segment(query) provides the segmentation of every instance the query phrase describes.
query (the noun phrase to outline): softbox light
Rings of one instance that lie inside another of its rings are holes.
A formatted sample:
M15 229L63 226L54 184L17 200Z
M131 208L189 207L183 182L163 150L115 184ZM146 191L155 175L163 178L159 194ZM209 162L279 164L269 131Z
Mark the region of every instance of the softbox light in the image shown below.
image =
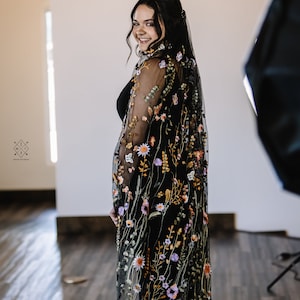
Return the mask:
M245 65L245 71L253 96L253 102L257 116L257 124L258 134L266 151L269 156L277 174L285 189L300 195L300 0L273 0L268 9L254 46Z

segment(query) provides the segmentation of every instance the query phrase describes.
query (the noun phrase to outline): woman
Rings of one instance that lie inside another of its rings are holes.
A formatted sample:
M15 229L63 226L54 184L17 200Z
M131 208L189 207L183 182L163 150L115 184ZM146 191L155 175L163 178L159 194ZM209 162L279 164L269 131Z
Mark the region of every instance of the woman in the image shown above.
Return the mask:
M140 57L131 80L122 92L118 100L118 111L123 121L123 126L114 156L113 183L113 208L111 216L117 227L117 246L118 252L117 283L118 299L179 299L183 300L210 299L210 272L207 203L207 137L200 81L197 68L188 33L185 13L179 0L138 0L131 13L132 27L127 37L127 43L132 33L137 43Z

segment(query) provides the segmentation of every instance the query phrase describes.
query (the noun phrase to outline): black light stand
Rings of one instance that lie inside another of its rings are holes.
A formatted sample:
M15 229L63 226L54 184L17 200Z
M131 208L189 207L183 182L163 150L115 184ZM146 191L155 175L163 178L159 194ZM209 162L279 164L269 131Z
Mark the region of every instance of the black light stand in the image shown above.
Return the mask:
M282 259L280 260L286 260L292 257L297 257L278 275L267 287L268 292L272 292L271 291L272 286L276 284L288 271L292 270L292 269L296 264L300 262L300 252L296 252L298 253L289 254L291 253L282 253L278 256Z

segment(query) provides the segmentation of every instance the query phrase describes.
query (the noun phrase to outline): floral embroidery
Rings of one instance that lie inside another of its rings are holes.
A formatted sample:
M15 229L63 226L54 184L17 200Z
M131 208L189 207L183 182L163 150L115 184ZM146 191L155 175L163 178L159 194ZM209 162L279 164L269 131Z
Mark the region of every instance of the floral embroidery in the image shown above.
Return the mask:
M161 60L159 64L159 67L162 68L166 68L167 65L165 60Z
M138 271L142 269L145 265L145 260L143 256L138 256L134 258L133 265L135 270Z
M179 51L176 56L176 59L178 62L182 60L183 56L182 52Z
M148 144L144 143L140 145L137 150L137 153L139 156L143 156L144 157L149 154L150 148Z
M162 203L160 203L156 205L156 209L157 211L162 212L165 208L164 204Z
M154 161L154 165L160 167L158 166L162 166L162 160L160 158L156 158Z
M133 221L131 220L126 220L126 227L130 228L133 227Z
M134 285L133 289L135 293L140 293L141 291L141 285L137 283L137 284Z
M133 163L133 159L132 155L134 154L130 153L126 155L125 156L125 161L129 163Z
M131 90L127 114L124 119L122 131L114 154L113 189L112 194L115 208L120 218L117 233L118 264L117 269L118 279L117 286L119 300L151 299L164 300L174 299L187 300L211 300L210 278L212 273L209 257L207 199L207 135L204 111L202 105L201 86L194 82L198 77L195 60L187 58L183 49L172 58L164 52L165 47L159 47L161 52L154 50L146 54L145 60L138 65L132 80L133 86ZM150 70L155 67L155 74L161 72L165 83L161 85L162 80L153 83L146 92L140 93L143 79L142 73ZM181 81L177 73L178 68L182 68L184 73L191 75ZM136 99L140 99L139 106L144 106L140 113L136 111ZM147 128L142 133L139 128ZM156 63L151 62L152 57Z
M170 299L176 299L178 294L178 289L177 284L173 284L167 291L167 295L169 298Z
M172 96L172 100L174 105L178 105L178 98L177 93Z

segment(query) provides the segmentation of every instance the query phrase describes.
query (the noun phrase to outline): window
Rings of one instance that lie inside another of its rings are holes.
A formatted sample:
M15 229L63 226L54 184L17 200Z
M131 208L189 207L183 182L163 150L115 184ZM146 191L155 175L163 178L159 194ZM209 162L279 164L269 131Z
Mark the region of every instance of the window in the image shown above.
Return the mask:
M56 125L55 102L55 90L54 71L53 50L52 27L52 15L50 11L45 12L46 32L46 47L47 69L48 95L49 116L50 144L50 158L52 163L57 163L57 138Z

